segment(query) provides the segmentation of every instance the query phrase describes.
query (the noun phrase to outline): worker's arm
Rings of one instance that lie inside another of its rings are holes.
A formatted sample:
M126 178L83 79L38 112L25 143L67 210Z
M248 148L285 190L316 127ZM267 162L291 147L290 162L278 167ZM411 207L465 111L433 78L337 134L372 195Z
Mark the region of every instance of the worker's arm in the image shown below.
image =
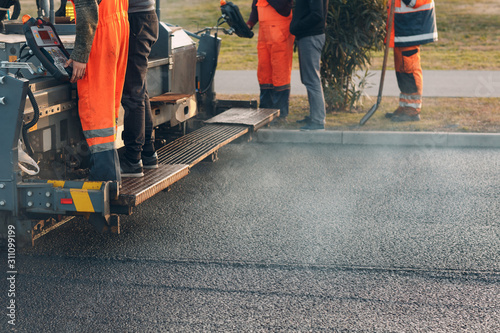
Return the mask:
M254 25L258 22L258 13L256 5L257 1L258 0L253 0L251 8L252 8L249 19L247 22L247 26L251 29L252 29Z
M75 0L76 24L76 36L74 48L70 58L79 62L86 63L88 60L98 22L98 5L96 0Z
M73 67L73 74L69 82L75 82L80 79L85 75L86 63L87 63L93 42L98 21L98 4L96 0L74 0L76 16L76 35L74 49L69 59L64 66L69 66Z

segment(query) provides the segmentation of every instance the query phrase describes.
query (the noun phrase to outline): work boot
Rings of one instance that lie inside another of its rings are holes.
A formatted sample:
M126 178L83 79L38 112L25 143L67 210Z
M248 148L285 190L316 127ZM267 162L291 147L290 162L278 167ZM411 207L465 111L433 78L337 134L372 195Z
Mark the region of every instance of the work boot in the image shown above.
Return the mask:
M306 125L301 127L300 128L301 131L324 131L325 129L325 128L324 124L314 123L315 122L311 122Z
M286 90L275 91L277 90L274 91L273 98L273 108L280 109L280 118L285 118L288 116L289 110L289 105L290 89L284 89Z
M394 115L391 119L392 122L401 122L416 121L420 121L420 116L419 114L411 115L404 114L400 114L398 115Z
M158 156L156 152L149 156L143 152L142 154L142 158L143 168L146 169L155 169L159 167L158 164Z
M303 119L295 121L297 122L295 123L303 124L307 124L311 122L311 120L310 116L305 116Z
M138 162L128 160L124 155L120 159L120 168L121 176L124 177L131 177L135 178L142 177L144 177L142 160L136 161Z
M419 111L417 109L410 107L399 107L390 118L392 122L398 122L417 121L421 120L420 119Z
M260 99L259 108L273 108L273 99L274 91L271 87L271 89L260 89Z
M115 149L105 151L93 153L91 155L91 159L89 173L89 181L114 181L121 182L120 171L120 160L116 149Z
M271 125L275 125L279 126L286 125L288 122L287 117L280 117L282 116L275 118L271 123Z
M404 107L399 106L394 112L389 112L385 114L386 119L387 118L391 118L396 115L402 114L404 111Z

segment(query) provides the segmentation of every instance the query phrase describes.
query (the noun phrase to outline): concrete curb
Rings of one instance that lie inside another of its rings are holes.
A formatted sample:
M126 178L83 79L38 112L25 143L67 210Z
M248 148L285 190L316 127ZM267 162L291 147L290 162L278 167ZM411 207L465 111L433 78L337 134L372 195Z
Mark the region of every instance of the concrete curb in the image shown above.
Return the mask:
M358 145L410 146L423 147L452 147L457 148L461 147L466 148L472 147L483 148L500 148L500 133L465 133L425 132L398 132L376 131L327 131L309 132L296 130L266 129L262 129L254 134L255 142L264 143L302 143L325 144Z

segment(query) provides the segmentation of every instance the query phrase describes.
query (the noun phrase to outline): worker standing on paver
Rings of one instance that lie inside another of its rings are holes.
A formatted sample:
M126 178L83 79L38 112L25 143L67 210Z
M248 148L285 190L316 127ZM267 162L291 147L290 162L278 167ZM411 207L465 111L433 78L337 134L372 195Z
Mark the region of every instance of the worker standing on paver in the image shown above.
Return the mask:
M397 80L400 91L399 106L394 112L388 113L385 116L395 122L414 121L419 121L422 103L423 85L423 78L420 60L420 45L437 41L438 37L436 22L434 0L395 0L394 22L391 37L390 46L394 48L394 60Z
M253 0L251 13L247 24L250 29L259 21L259 34L257 47L258 51L258 67L257 74L260 87L260 108L273 108L280 109L280 119L285 122L289 109L290 87L293 56L293 50L294 36L289 32L289 28L292 17L291 11L292 7L292 0Z
M75 0L76 22L76 33L74 50L65 66L70 66L74 69L70 82L77 82L79 116L85 138L89 146L91 154L91 162L89 179L95 181L121 181L118 152L115 147L115 141L117 130L117 122L125 75L127 61L129 30L128 13L128 0Z
M130 28L128 60L122 99L122 104L124 111L124 129L122 135L125 147L125 152L120 158L120 169L122 177L144 177L143 168L158 168L158 158L154 145L153 122L147 84L148 58L152 47L158 38L159 30L159 24L155 8L155 0L129 0L129 11L128 9Z

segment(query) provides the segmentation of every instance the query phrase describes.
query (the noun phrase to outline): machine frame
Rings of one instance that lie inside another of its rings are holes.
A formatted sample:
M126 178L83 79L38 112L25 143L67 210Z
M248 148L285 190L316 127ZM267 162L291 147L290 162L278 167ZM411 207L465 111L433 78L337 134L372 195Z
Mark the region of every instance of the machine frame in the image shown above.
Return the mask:
M119 214L132 214L134 207L188 174L191 167L204 159L216 160L218 148L241 137L250 138L250 134L279 116L279 110L257 108L257 101L221 101L215 99L214 78L221 42L218 33L232 34L236 31L234 27L226 29L219 26L229 21L234 22L235 6L228 2L215 28L206 28L194 34L161 21L158 41L151 50L147 78L156 135L156 145L160 155L160 168L146 174L145 179L135 180L126 179L120 184L113 182L92 182L84 180L90 153L83 136L78 115L76 86L52 77L27 47L22 32L22 23L6 21L0 39L0 139L3 143L0 150L0 238L10 240L9 231L15 230L18 245L28 244L76 216L84 216L98 231L120 233ZM28 175L19 168L19 144L22 140L24 149L40 167L40 173L35 176ZM53 23L68 51L73 48L74 32L71 26ZM118 149L123 146L120 133L123 128L123 109L118 124L119 134L115 143ZM161 10L157 3L157 14ZM229 109L228 113L219 113Z

